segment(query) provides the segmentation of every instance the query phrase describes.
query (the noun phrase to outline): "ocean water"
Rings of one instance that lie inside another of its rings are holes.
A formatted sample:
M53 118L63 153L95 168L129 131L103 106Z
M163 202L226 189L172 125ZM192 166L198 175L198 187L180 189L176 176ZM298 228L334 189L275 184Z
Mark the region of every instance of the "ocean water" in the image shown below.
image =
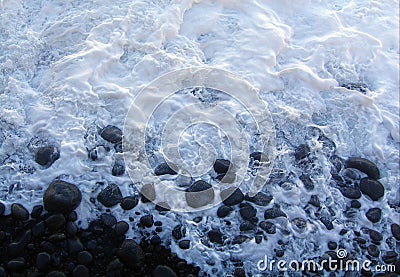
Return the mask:
M42 201L43 192L51 181L57 178L76 184L84 195L78 210L83 228L105 210L102 204L90 202L107 183L118 183L124 196L138 193L137 185L153 181L150 167L142 163L136 164L134 181L128 174L116 177L110 173L115 160L124 159L123 154L100 147L97 161L88 158L88 150L99 145L109 146L98 134L99 129L109 124L124 128L127 115L136 97L156 79L170 72L191 67L205 67L230 72L248 85L258 98L253 101L254 106L265 103L274 126L275 158L272 167L273 172L284 171L283 185L271 180L260 189L273 195L273 200L268 207L278 203L289 218L274 221L279 231L258 245L252 238L240 245L216 246L206 242L206 232L215 227L228 237L238 236L241 220L237 209L229 216L230 226L216 216L217 206L193 213L175 212L159 215L151 205L140 204L134 211L152 214L166 224L161 237L182 257L201 266L203 273L218 277L233 273L236 260L241 260L247 273L262 274L255 264L265 256L275 257L275 250L284 248L286 260L319 257L327 250L327 241L334 240L359 259L365 258L363 252L352 244L351 234L344 238L337 233L344 228L359 230L363 227L374 228L386 237L390 236L390 223L399 223L399 142L399 2L392 0L372 1L338 0L332 1L288 0L266 1L188 1L77 1L36 1L0 0L0 201L6 204L21 202L29 209ZM229 142L229 132L242 131L252 150L259 148L252 121L245 109L227 95L214 99L215 93L195 96L208 106L223 105L242 124L226 127L225 134L208 125L185 126L178 145L181 153L194 168L203 159L228 156L235 151L233 140ZM332 183L330 156L333 148L340 157L364 157L376 163L380 169L385 192L384 199L377 203L361 197L362 209L353 217L347 217L345 213L349 202ZM153 143L171 114L190 102L184 93L177 93L155 112L147 127L150 138L145 156L137 157L138 161L148 159L153 168L162 158L157 142ZM43 168L34 162L35 149L47 144L56 145L60 150L60 157L50 168ZM330 214L335 229L328 231L313 212L306 207L311 195L317 195L323 205L322 213ZM312 167L300 168L293 159L294 148L303 143L309 144L314 160ZM179 223L185 224L192 248L183 252L170 237L170 230ZM365 212L376 205L383 210L382 221L374 225L366 219ZM305 169L315 184L313 192L306 191L298 179ZM116 206L110 210L119 220L127 220L133 213ZM307 221L307 228L299 233L292 221L300 217ZM167 177L159 182L168 186L176 186L177 181ZM138 229L134 224L127 236L139 239ZM211 182L215 176L203 171L198 177ZM396 249L395 245L382 242L381 250ZM261 221L265 207L257 207L257 216ZM200 224L192 221L195 216L204 216ZM251 172L240 175L246 181ZM158 193L157 199L163 202L163 193ZM326 139L324 144L320 139L321 135ZM280 238L285 244L278 245ZM241 92L244 98L252 99Z

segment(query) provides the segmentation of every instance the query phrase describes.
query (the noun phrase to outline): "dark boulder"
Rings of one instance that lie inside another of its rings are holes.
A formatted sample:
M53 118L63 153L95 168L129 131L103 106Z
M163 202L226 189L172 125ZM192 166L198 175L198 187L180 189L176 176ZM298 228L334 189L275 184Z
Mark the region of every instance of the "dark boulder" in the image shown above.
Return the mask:
M353 158L349 158L346 162L346 168L354 168L366 174L371 178L377 180L380 178L380 173L378 167L372 162L364 158L363 158L351 157Z
M70 212L77 208L81 202L82 196L80 190L74 185L61 180L54 180L49 186L46 190L43 197L44 207L47 211L52 212L58 212L65 213Z

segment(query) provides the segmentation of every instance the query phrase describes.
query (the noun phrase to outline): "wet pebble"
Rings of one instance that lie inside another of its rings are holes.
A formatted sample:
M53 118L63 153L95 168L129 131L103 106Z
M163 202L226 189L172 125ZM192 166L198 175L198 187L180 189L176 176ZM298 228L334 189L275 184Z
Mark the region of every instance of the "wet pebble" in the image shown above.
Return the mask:
M358 209L361 208L361 203L357 200L352 200L351 203L351 207L354 208Z
M38 253L38 255L36 257L36 267L40 270L46 270L49 266L51 262L51 258L49 254L46 252L40 252L42 253Z
M240 203L244 200L244 196L242 192L239 188L231 187L221 191L221 198L224 204L228 206L231 206L236 205Z
M230 206L227 206L223 205L219 207L217 211L217 215L219 218L223 218L229 215L233 210Z
M118 257L123 264L128 267L136 267L141 265L144 259L144 255L142 251L141 247L132 240L125 240L122 244L120 248L118 249L117 254Z
M161 265L159 265L154 269L152 277L177 277L176 273L169 267L167 266Z
M272 195L267 194L263 192L259 192L253 196L249 196L247 193L245 199L250 202L254 203L255 205L262 206L266 206L271 202L273 198Z
M254 207L249 204L245 204L247 205L243 205L239 210L240 216L241 214L242 219L246 220L252 218L256 216L257 211Z
M88 251L82 251L78 253L77 258L78 262L83 265L88 265L92 263L93 259L93 258L92 254Z
M366 212L366 216L370 222L375 223L379 222L381 218L382 212L380 208L371 208Z
M129 229L129 226L127 222L123 221L120 221L116 223L114 229L117 236L121 236L125 234Z
M5 205L4 204L0 202L0 216L4 216L3 215L5 211Z
M211 242L221 244L223 243L222 234L219 230L214 229L212 230L211 230L207 233L208 237Z
M100 217L101 220L105 226L112 226L116 224L117 222L116 218L112 215L107 213L103 213Z
M370 229L369 231L369 235L372 241L378 242L383 240L383 237L381 233L377 231Z
M81 202L82 196L80 190L74 185L64 181L60 180L54 180L48 187L45 192L43 197L44 207L47 211L54 212L58 212L65 213L70 212L77 208Z
M211 185L204 181L200 180L198 181L197 181L189 187L186 191L185 195L186 201L189 206L193 208L198 208L209 204L213 202L214 198L214 191Z
M245 221L240 224L239 228L241 232L248 232L252 231L251 232L256 230L257 226L251 222L247 221Z
M274 224L271 222L266 221L262 221L259 223L259 227L267 233L270 234L275 234L276 232L276 228L275 224Z
M299 178L302 182L304 186L304 188L308 191L312 191L314 188L314 184L309 175L302 174Z
M105 188L98 194L97 199L103 206L108 207L112 207L120 203L122 199L122 195L120 190L118 186L115 184L110 184Z
M367 251L369 254L370 255L373 257L379 257L380 253L380 251L376 245L372 244L367 247Z
M112 171L112 175L115 176L120 176L124 174L125 172L125 165L123 161L116 161L113 166Z
M362 178L360 181L360 189L363 194L369 196L373 201L377 201L384 196L384 188L383 186L380 182L368 177L366 178Z
M341 188L340 191L344 197L348 198L349 199L359 199L361 196L362 195L360 189L352 187L343 187L345 188Z
M216 173L221 174L223 174L227 173L231 165L230 161L225 159L217 159L214 163L213 167Z
M158 176L165 175L175 175L178 173L170 167L168 163L164 162L166 163L162 163L157 166L154 171L154 174Z
M172 231L172 235L176 240L180 240L185 234L185 227L184 229L183 225L179 224L180 225L175 226Z
M58 148L57 148L53 146L46 146L38 149L35 156L35 160L39 165L46 166L51 166L55 161L59 159L60 155Z
M268 208L270 209L265 210L264 214L264 218L267 220L268 219L272 219L280 217L287 217L287 216L280 208L274 207L272 208Z
M379 179L380 175L380 173L378 167L372 162L366 159L362 158L352 157L353 158L349 158L346 162L346 168L354 168L366 174L371 178L377 180Z
M153 184L146 184L144 185L143 185L140 191L141 197L141 201L144 203L151 202L155 200L156 196L154 186Z
M391 230L392 234L395 238L396 240L400 241L400 226L398 224L394 223L391 226Z
M12 216L15 220L19 220L24 221L28 219L29 217L29 213L26 208L22 205L17 203L15 203L11 205L11 212Z
M90 272L88 268L84 265L79 265L75 267L73 271L73 277L88 277L90 276Z
M396 261L398 254L394 251L388 251L383 255L382 256L383 261L387 264L390 264Z
M141 226L149 228L152 227L154 222L153 217L152 215L145 215L140 218L140 224Z
M59 213L60 214L54 214L48 217L45 221L46 226L50 229L50 230L55 231L61 228L65 225L66 221L64 215Z
M303 159L304 159L310 155L310 150L309 146L305 144L300 144L295 150L294 155L296 160L299 161Z
M117 143L122 141L122 132L118 127L110 125L108 125L101 130L100 135L103 139L109 142L113 143Z
M184 250L186 250L190 248L190 240L181 240L178 245L179 245L180 248Z

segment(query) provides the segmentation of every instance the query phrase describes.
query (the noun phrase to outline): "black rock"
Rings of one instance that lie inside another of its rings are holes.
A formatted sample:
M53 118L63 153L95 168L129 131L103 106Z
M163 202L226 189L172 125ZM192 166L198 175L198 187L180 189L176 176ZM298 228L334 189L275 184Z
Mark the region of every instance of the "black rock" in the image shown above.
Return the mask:
M377 231L370 229L369 232L370 237L372 241L376 241L376 242L384 240L383 239L383 237L381 233Z
M117 154L118 153L123 153L123 147L122 142L117 142L119 143L114 144L114 148Z
M65 230L67 235L67 236L72 237L74 237L76 235L77 231L77 227L75 223L70 221L68 222L67 222Z
M276 256L279 257L279 258L284 256L284 250L283 250L280 249L276 251Z
M261 152L254 152L250 154L250 158L254 161L262 162L266 161L267 157L266 155Z
M88 158L89 158L93 161L97 160L98 156L98 152L97 148L92 148L94 149L87 149L88 151Z
M395 251L387 251L382 257L383 261L387 264L391 264L391 263L395 262L398 255Z
M77 253L85 249L79 238L71 238L67 240L68 248L68 249L70 253Z
M287 217L287 216L280 208L274 207L275 208L270 208L266 210L265 209L264 217L267 221L267 219L272 219L280 217Z
M123 161L116 161L113 166L112 171L112 175L115 176L120 176L124 174L125 172L125 165Z
M259 225L259 227L267 233L270 234L275 234L276 232L276 228L275 224L272 223L267 221L261 221Z
M145 215L140 218L140 224L141 226L149 228L152 227L154 222L153 217L152 215Z
M373 257L379 257L380 251L376 245L372 244L367 247L367 252Z
M219 230L213 229L215 230L210 230L207 234L210 241L211 242L221 244L223 243L222 234Z
M179 245L180 248L184 250L186 250L190 248L190 240L181 240L178 245Z
M146 184L144 185L143 185L140 191L141 196L141 200L143 203L150 202L154 201L156 197L154 186L153 184Z
M336 249L337 247L337 243L333 241L329 241L328 244L328 246L329 250L333 250L332 251Z
M38 255L36 257L36 267L40 270L42 271L47 269L49 266L51 262L51 258L49 254L46 252L40 252L42 253L38 253Z
M204 181L200 180L198 181L197 181L189 187L186 191L185 195L186 201L189 206L193 208L198 208L209 204L213 202L214 198L214 191L211 185Z
M309 156L310 154L310 150L309 146L305 144L300 144L295 150L295 151L294 155L296 160L299 161Z
M330 218L326 217L321 217L320 220L328 230L332 230L334 227Z
M307 191L312 191L314 188L314 184L310 177L308 175L304 175L304 174L299 177L299 178L302 182L304 186Z
M101 130L100 135L103 139L109 142L114 143L118 143L122 141L122 131L117 127L110 125L108 125Z
M77 220L77 213L74 211L71 212L66 216L67 220L73 222Z
M250 202L254 203L255 205L262 206L266 206L271 202L273 198L272 196L262 192L259 192L253 196L249 196L249 194L246 194L245 199Z
M348 187L343 187L345 188L340 188L342 195L349 199L359 199L361 196L361 192L358 188Z
M308 203L314 206L315 207L320 207L321 205L321 203L317 195L312 195L310 198L310 199Z
M7 264L7 269L12 272L22 272L25 268L25 259L21 257L14 259L9 261Z
M230 161L225 159L217 159L214 163L213 167L216 173L221 174L223 174L227 173L231 165Z
M177 277L176 273L169 267L164 265L158 265L154 270L152 276L155 277Z
M52 146L46 146L38 149L35 156L35 161L39 164L43 166L51 166L55 161L59 159L60 155L59 151L56 147Z
M228 188L224 190L222 190L220 195L222 200L224 204L228 206L232 206L240 203L244 200L244 196L242 192L239 188L231 187Z
M130 210L137 206L138 202L139 201L137 197L131 196L127 196L122 199L120 205L123 210Z
M246 273L244 269L242 268L235 268L234 275L234 277L246 277Z
M178 224L180 225L175 226L173 230L172 231L172 235L176 240L180 240L185 234L185 230L183 226L184 225Z
M219 218L223 218L229 215L233 210L230 206L227 206L223 205L219 207L217 211L217 215Z
M400 241L400 226L398 224L394 223L391 226L391 230L392 234L395 238L396 240Z
M155 246L161 244L161 242L162 242L160 237L158 235L154 235L150 240L151 245Z
M373 201L376 201L383 197L384 193L384 189L383 185L380 182L368 177L366 178L361 179L360 184L360 188L362 193L369 196Z
M232 240L232 244L241 244L250 239L248 238L250 237L243 235L239 235L237 236Z
M354 168L366 174L371 178L377 180L380 178L380 173L378 167L372 162L366 159L353 157L354 158L349 158L346 162L346 168Z
M382 212L380 208L372 208L367 211L366 216L372 223L376 223L380 221Z
M84 265L79 265L75 267L73 271L73 277L88 277L90 276L90 272L88 268Z
M120 190L118 186L115 184L110 184L98 194L97 199L100 203L106 207L112 207L120 203L122 199L122 195Z
M47 277L66 277L66 276L63 272L59 271L53 271L49 272L46 276Z
M114 228L115 232L117 236L121 236L125 234L129 229L129 227L128 223L124 221L119 221L121 222L117 222Z
M63 214L56 214L49 216L45 221L46 226L52 231L55 231L61 228L65 225L66 221L65 216L64 218Z
M112 215L107 213L102 213L104 214L101 214L100 218L104 225L107 226L112 226L116 224L117 223L117 219Z
M241 232L245 232L254 231L256 230L257 226L251 222L247 221L246 221L242 223L241 223L239 227L239 229Z
M78 207L82 200L82 196L80 190L74 185L61 180L54 180L49 186L46 190L43 197L44 207L47 211L52 212L56 212L67 213L72 211Z
M166 212L171 210L171 207L167 204L169 203L164 202L160 202L156 204L155 209L160 212Z
M358 209L361 208L361 203L357 200L352 200L351 203L351 207L354 208Z
M44 208L43 207L42 205L35 205L32 209L31 216L32 218L36 218L35 219L40 217L42 213Z
M245 220L255 217L257 213L257 211L254 207L249 204L240 208L239 212L242 218Z
M125 240L120 247L117 252L117 256L122 263L126 266L130 268L140 267L144 259L144 256L141 247L132 240Z
M26 245L27 245L31 237L31 230L27 229L29 230L25 231L18 241L14 241L9 244L7 248L8 255L11 259L12 258L19 256L26 249Z
M45 230L46 227L44 222L42 222L44 221L40 222L36 224L32 227L32 235L36 237L38 237L44 234Z
M29 213L25 207L20 204L15 203L11 205L11 214L14 219L17 220L25 221L26 220L29 218Z
M256 235L255 238L255 240L256 244L260 244L262 242L262 238L264 238L260 235Z
M178 173L172 169L168 164L168 163L164 162L166 163L162 163L157 166L154 171L154 174L158 176L165 175L175 175Z
M0 202L0 216L4 216L3 215L5 211L5 205L4 204Z

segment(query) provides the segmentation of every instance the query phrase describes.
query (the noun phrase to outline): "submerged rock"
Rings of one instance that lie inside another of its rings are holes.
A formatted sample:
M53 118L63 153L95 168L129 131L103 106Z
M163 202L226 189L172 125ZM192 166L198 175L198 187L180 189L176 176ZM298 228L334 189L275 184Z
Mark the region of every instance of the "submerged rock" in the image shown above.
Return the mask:
M352 157L353 158L349 158L346 162L346 168L354 168L366 174L371 178L377 180L380 178L380 173L378 167L372 162L364 158L360 158Z
M197 181L189 187L186 191L185 196L187 203L190 207L197 208L207 205L213 202L214 198L214 191L211 185L204 181L200 180L201 181Z
M103 139L109 142L114 143L118 143L122 141L122 132L118 127L110 125L108 125L101 130L100 135Z
M268 219L272 219L280 217L287 217L287 216L280 208L274 207L266 210L265 210L264 214L264 218L267 220Z
M231 165L230 161L225 159L217 159L214 163L213 167L216 173L221 174L223 174L227 173Z
M77 208L81 202L82 196L80 190L74 185L64 181L60 180L54 180L49 186L46 190L43 197L44 207L47 211L65 213L70 212Z
M273 198L272 196L262 192L259 192L253 196L249 196L247 193L245 199L250 202L254 203L255 205L262 206L266 206L271 202Z
M295 151L294 155L296 160L299 161L303 159L304 159L310 155L311 151L309 146L305 144L300 144L295 150Z
M172 169L169 165L169 164L165 162L166 163L162 163L157 166L154 171L154 174L158 176L165 175L175 175L178 173Z
M55 161L59 159L60 155L58 148L57 148L53 146L46 146L38 149L35 156L35 161L39 164L43 166L51 166Z

